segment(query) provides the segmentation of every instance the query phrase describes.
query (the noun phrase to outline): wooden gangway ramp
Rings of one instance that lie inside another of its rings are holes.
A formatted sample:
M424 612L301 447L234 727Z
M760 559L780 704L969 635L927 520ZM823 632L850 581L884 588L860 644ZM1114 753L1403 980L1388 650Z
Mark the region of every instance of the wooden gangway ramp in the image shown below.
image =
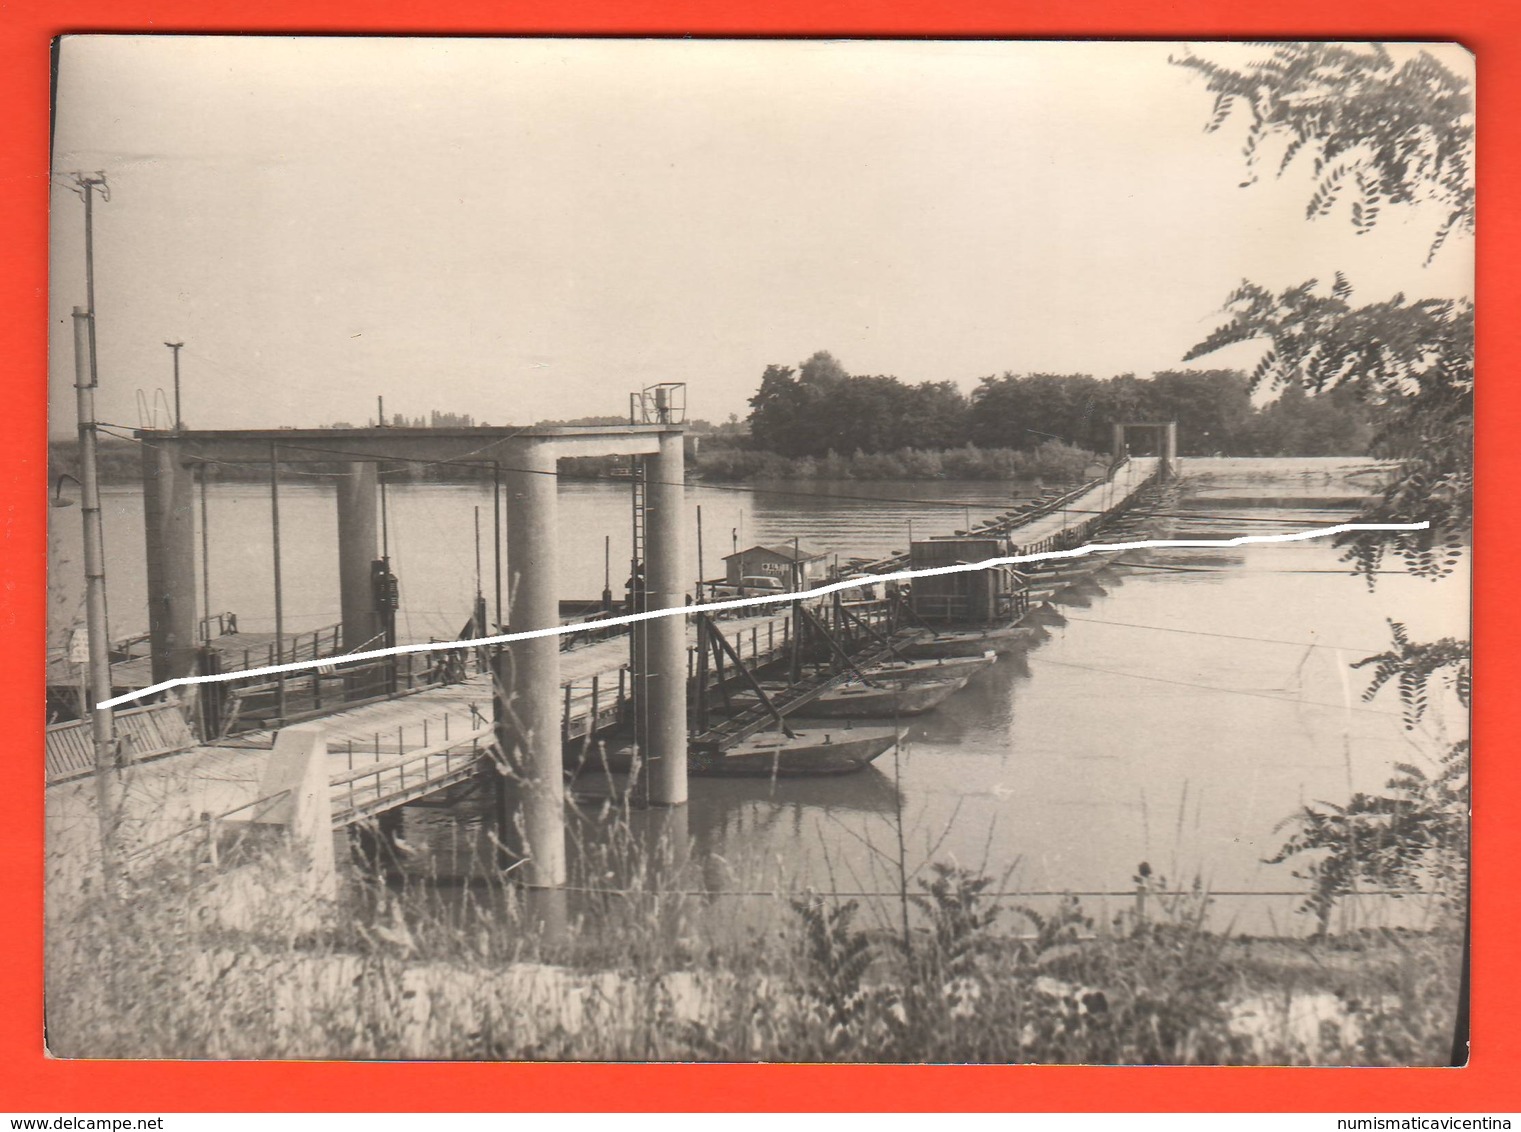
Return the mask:
M1136 497L1142 489L1155 480L1160 470L1160 460L1154 457L1136 457L1125 460L1106 477L1090 482L1054 498L1026 508L1005 513L957 534L1004 537L1009 540L1015 555L1039 554L1079 545L1101 523ZM854 567L860 573L891 573L909 569L909 555L903 552Z

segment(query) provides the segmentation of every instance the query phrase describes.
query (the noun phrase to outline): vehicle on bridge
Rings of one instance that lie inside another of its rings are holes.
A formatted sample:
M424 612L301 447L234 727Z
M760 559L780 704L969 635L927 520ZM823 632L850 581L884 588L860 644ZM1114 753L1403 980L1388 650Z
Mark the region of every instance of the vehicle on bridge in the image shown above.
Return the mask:
M707 589L708 596L715 600L773 595L790 592L779 577L768 575L743 576L735 583L724 582L708 584Z

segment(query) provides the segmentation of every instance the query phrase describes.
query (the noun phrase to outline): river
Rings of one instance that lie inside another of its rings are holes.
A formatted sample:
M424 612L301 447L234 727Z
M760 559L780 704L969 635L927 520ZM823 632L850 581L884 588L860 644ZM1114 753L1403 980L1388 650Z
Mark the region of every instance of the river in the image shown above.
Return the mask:
M1003 658L935 712L912 722L898 752L861 774L826 780L692 780L690 805L675 820L692 850L674 883L710 893L726 919L749 922L785 906L760 892L859 892L874 914L889 915L901 867L918 879L931 859L981 869L1040 909L1071 891L1100 922L1133 905L1131 881L1142 861L1171 888L1198 886L1212 894L1211 922L1254 935L1308 930L1291 865L1265 863L1286 835L1279 825L1303 804L1381 788L1397 762L1429 763L1467 724L1449 703L1416 732L1404 729L1392 689L1364 703L1368 674L1349 665L1388 646L1390 617L1408 624L1415 639L1467 635L1468 583L1464 570L1433 584L1389 570L1373 590L1349 573L1329 539L1228 548L1139 550L1058 599L1065 621L1025 654ZM691 486L687 508L702 508L706 576L721 574L721 554L759 542L792 540L844 557L903 548L908 537L949 532L1022 498L1006 485L983 483L807 483L755 488ZM474 508L481 508L483 592L492 594L491 487L419 485L388 489L388 542L403 589L403 636L455 635L475 590ZM1175 537L1210 538L1277 533L1346 520L1367 480L1347 479L1348 461L1186 460L1190 484L1170 523ZM267 488L215 484L209 495L211 607L235 610L246 629L271 627L272 579ZM287 629L311 628L337 620L334 492L329 482L283 483L280 498ZM626 485L566 482L561 489L564 596L593 597L603 588L604 536L610 536L614 588L621 591L629 545ZM484 804L470 800L448 809L411 807L402 826L414 873L463 880L490 861ZM111 488L105 501L113 635L145 628L140 493ZM1428 911L1419 899L1347 901L1347 915L1378 923L1418 923ZM606 819L595 799L619 784L581 780L576 840L594 844ZM51 624L56 633L79 608L77 565L57 570ZM57 508L54 559L78 561L78 509ZM616 888L632 881L616 868L592 870L580 853L579 886ZM633 835L671 815L629 814ZM687 549L697 576L695 538Z
M693 486L687 493L687 551L694 583L698 574L697 518L702 510L704 577L723 575L722 556L755 544L793 541L847 557L905 548L907 539L949 532L1030 496L1005 484L945 481L872 483L816 481L763 487ZM386 543L402 590L397 634L403 641L455 636L468 619L476 586L476 508L481 530L481 592L494 597L493 504L491 485L396 484L386 489ZM235 611L244 630L273 630L274 579L269 488L251 483L211 484L207 497L210 609ZM281 575L285 628L292 633L337 623L339 611L336 498L331 476L304 475L291 470L280 485ZM610 538L611 583L620 598L628 570L631 535L629 487L615 482L566 480L560 488L560 559L564 598L597 598L603 589ZM102 492L112 639L147 630L142 494L136 486L111 485ZM83 616L81 530L78 507L52 508L50 562L56 565L49 640L61 642L70 620Z

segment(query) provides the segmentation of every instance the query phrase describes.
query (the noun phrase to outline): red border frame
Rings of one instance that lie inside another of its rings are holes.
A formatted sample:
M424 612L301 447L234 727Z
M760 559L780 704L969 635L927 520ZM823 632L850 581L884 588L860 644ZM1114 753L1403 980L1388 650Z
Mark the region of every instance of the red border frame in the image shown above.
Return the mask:
M756 11L728 10L710 0L525 0L509 9L483 0L449 0L421 7L401 0L59 0L10 2L0 34L0 85L12 140L0 150L0 296L9 315L0 321L0 356L8 374L14 436L0 450L6 548L0 559L0 620L8 644L0 653L0 718L11 719L5 754L15 768L0 796L0 1106L17 1112L250 1111L582 1110L1467 1111L1521 1111L1521 997L1513 968L1521 919L1514 896L1521 824L1507 817L1521 801L1521 780L1505 738L1515 731L1517 699L1505 691L1519 667L1502 642L1517 639L1517 602L1507 599L1504 560L1518 545L1497 489L1480 492L1475 602L1480 693L1475 717L1478 809L1474 815L1473 1061L1463 1070L1365 1070L1220 1068L656 1066L286 1063L86 1063L48 1060L41 1052L41 779L32 777L41 721L45 572L46 281L50 38L64 32L248 32L404 34L844 35L985 37L1308 38L1460 40L1479 58L1481 236L1479 258L1481 390L1480 483L1489 486L1516 469L1516 448L1492 440L1521 416L1521 398L1505 371L1521 359L1507 325L1521 301L1507 255L1517 250L1518 213L1505 190L1516 183L1521 50L1515 14L1492 0L1439 5L1429 0L1259 0L1247 6L1210 0L1096 0L1038 8L963 0L929 11L898 0L777 0Z

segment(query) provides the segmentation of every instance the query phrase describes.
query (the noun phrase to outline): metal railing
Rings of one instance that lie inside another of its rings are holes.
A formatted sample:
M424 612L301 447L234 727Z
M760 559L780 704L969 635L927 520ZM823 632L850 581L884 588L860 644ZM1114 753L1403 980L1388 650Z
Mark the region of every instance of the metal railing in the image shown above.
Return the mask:
M426 653L406 653L368 660L345 662L334 656L334 664L285 674L283 682L271 676L254 676L202 686L202 703L210 735L221 738L251 730L260 730L382 700L393 699L432 687L463 682L470 676L471 653L468 649Z
M462 733L450 734L446 715L441 741L430 744L425 722L422 747L369 761L355 760L352 744L349 748L349 768L331 777L334 829L339 828L464 781L476 774L482 758L491 757L496 749L493 724L487 722ZM472 707L472 717L479 722L481 715ZM379 735L375 751L379 754Z
M201 617L197 626L197 640L204 642L214 638L238 633L237 615L229 610ZM148 655L151 642L151 632L146 631L121 638L110 645L110 658L113 663L142 658Z
M240 655L236 650L224 649L215 650L222 656L241 659L234 667L240 670L342 655L342 626L336 624L303 633L289 635L281 647L271 640L262 647L256 645L243 649Z

